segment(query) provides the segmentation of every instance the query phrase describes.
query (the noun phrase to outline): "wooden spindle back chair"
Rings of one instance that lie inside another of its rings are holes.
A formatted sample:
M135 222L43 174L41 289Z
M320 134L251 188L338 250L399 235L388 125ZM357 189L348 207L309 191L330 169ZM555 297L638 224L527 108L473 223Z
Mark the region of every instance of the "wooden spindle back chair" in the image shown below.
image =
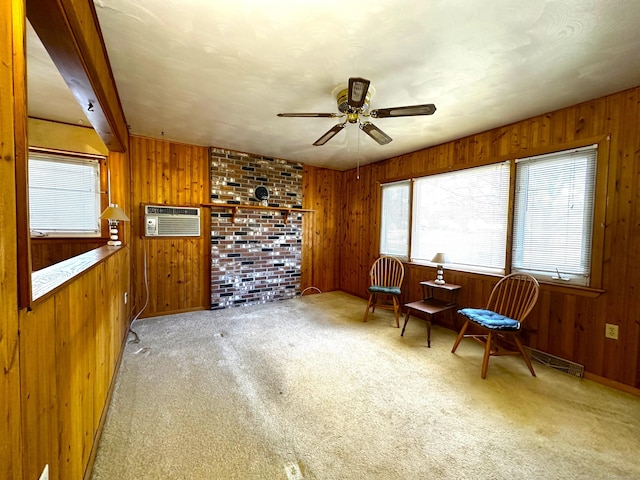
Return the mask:
M459 332L451 352L455 352L462 338L469 337L483 343L485 347L481 372L481 378L486 378L487 369L490 356L508 355L522 355L524 360L532 375L536 376L528 355L524 349L519 336L523 322L535 306L539 293L539 283L532 275L521 273L514 273L504 277L496 284L491 293L485 309L465 308L457 311L467 319ZM471 323L482 333L466 335L466 330ZM513 340L516 350L509 349L509 339Z
M400 312L399 299L401 292L401 287L404 276L404 266L400 260L391 256L382 256L374 262L370 271L370 285L368 288L369 298L363 321L366 322L370 311L374 314L376 306L381 308L394 310L395 315L396 325L399 329L399 316ZM390 299L391 303L384 303L384 299Z

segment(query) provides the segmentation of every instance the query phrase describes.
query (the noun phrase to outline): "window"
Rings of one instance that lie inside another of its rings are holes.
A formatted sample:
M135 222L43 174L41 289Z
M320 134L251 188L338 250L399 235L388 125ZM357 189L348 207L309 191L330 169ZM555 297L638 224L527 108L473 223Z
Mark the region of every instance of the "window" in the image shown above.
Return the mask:
M101 235L100 214L100 160L94 157L70 156L45 152L29 151L29 202L30 228L32 236L68 236L97 237Z
M381 253L403 257L415 262L429 264L437 252L446 252L451 261L450 267L464 271L502 275L518 271L530 273L541 280L561 284L599 288L601 280L602 247L604 231L599 225L604 225L607 173L606 161L597 161L599 147L605 140L598 144L542 155L432 175L382 186Z
M504 274L508 219L509 177L509 162L502 163L433 175L415 180L413 205L414 205L411 259L422 262L430 261L437 252L446 252L451 260L459 269Z
M527 272L545 279L560 280L581 285L589 285L590 277L591 252L597 151L595 146L518 160L516 164L516 184L512 270Z
M396 256L402 258L408 258L409 236L409 210L410 188L410 181L400 182L382 185L382 204L381 237L380 250L381 254Z

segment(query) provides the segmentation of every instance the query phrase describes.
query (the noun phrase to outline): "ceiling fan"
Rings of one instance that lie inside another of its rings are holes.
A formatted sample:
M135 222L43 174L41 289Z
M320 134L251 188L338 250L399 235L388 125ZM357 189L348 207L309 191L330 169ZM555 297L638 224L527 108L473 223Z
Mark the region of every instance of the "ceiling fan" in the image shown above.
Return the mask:
M386 118L407 116L430 115L436 111L435 104L426 104L369 110L369 104L371 95L369 91L370 81L359 77L351 77L348 84L348 88L339 91L337 95L337 101L339 113L278 113L279 117L345 118L342 122L338 123L312 144L316 146L320 146L325 144L345 127L346 123L358 123L361 130L362 130L380 145L385 145L392 141L390 137L369 121L361 121L360 117Z

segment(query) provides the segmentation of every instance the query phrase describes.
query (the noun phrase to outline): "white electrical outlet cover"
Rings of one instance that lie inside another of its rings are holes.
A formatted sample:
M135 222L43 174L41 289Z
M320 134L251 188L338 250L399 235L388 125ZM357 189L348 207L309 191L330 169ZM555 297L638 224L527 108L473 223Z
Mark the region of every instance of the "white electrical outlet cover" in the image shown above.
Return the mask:
M39 480L49 480L49 468L48 464L46 464L39 478Z

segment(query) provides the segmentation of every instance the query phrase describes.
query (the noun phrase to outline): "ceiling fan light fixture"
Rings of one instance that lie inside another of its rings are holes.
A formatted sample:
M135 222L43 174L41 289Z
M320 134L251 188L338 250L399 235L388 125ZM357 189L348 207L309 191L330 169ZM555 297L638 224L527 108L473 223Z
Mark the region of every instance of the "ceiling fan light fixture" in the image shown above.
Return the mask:
M360 129L362 130L379 144L381 145L385 145L391 142L392 138L390 137L377 127L370 122L365 122L360 124Z
M345 127L345 123L341 123L336 125L328 131L312 144L315 146L322 146Z
M371 95L371 91L367 91L364 101L360 108L355 108L350 105L349 100L349 89L345 88L337 94L337 102L338 110L343 113L346 114L350 113L363 114L367 112L369 108L370 101Z

